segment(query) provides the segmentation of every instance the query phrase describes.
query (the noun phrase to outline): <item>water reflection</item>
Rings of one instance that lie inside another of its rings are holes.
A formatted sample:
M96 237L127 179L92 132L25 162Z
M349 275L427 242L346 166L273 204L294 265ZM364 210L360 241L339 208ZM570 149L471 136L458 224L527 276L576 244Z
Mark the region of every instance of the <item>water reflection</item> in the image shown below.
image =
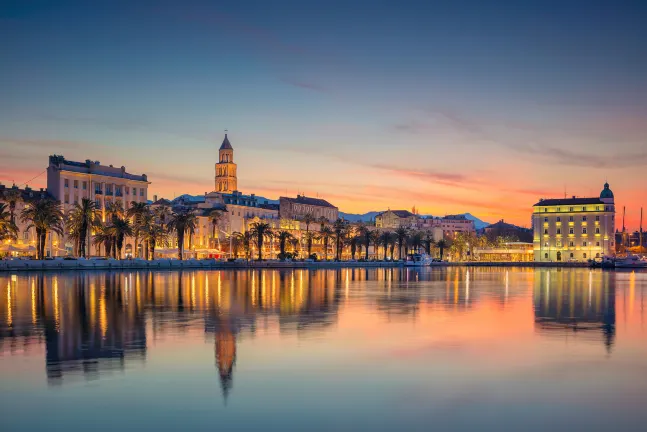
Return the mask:
M615 280L616 274L612 272L590 272L546 271L540 273L535 280L534 295L535 327L539 333L549 336L568 337L575 336L602 341L610 354L614 343L616 318L615 313Z
M239 341L255 337L259 328L287 335L317 335L332 331L344 309L359 304L372 310L389 322L416 320L421 312L451 314L468 319L471 310L484 302L504 310L510 307L525 307L522 299L533 296L535 330L541 335L567 337L574 334L591 341L601 340L610 352L615 340L615 292L616 274L611 272L565 271L521 269L449 269L382 269L198 271L168 272L100 272L11 275L0 275L0 286L5 287L0 294L0 352L28 355L44 343L46 376L50 384L59 384L67 377L83 376L92 379L146 361L149 344L171 335L186 335L190 330L201 329L214 344L214 359L223 395L227 397L233 389ZM529 310L519 318L533 320Z

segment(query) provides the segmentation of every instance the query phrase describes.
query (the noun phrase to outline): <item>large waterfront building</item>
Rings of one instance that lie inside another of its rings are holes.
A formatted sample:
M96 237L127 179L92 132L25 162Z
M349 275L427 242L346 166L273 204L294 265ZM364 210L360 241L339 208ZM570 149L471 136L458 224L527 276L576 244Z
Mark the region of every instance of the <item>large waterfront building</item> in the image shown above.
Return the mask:
M285 197L280 197L279 202L279 213L280 217L285 219L300 220L304 218L308 213L318 219L324 218L330 222L333 222L338 219L338 208L333 205L324 199L307 197L303 195L297 195L297 198Z
M429 230L433 232L434 238L437 241L443 238L454 238L457 234L462 233L470 234L475 232L475 225L473 220L469 219L464 215L449 215L442 217L422 217L418 219L416 226L418 229L426 231Z
M125 166L117 167L102 165L97 161L86 160L85 162L78 162L66 160L63 156L55 155L49 157L49 165L47 169L47 191L62 204L63 210L66 212L73 207L75 203L80 203L83 198L87 198L96 202L98 208L105 211L105 206L114 201L125 209L129 207L131 202L147 202L147 192L149 183L146 174L139 175L127 173Z
M390 210L380 213L375 216L375 226L379 229L390 229L394 230L402 227L409 228L414 228L416 225L419 218L416 214L406 210Z
M585 198L543 199L534 205L533 218L534 242L534 260L540 262L582 261L615 253L615 213L614 196L607 182L599 197L591 198Z
M215 192L224 193L231 193L237 190L237 166L234 162L233 156L234 152L233 148L228 139L227 134L226 133L224 139L219 149L219 161L215 166Z

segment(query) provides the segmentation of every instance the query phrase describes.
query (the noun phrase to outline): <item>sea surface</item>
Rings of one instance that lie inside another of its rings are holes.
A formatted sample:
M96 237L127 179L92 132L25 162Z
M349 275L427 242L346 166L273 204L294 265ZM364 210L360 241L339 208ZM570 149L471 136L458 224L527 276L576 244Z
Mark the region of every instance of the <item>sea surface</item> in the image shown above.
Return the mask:
M161 272L81 272L0 274L0 431L57 430L127 431L132 430L313 431L647 431L647 273L580 269L460 268L406 269L354 269L322 270L245 270Z

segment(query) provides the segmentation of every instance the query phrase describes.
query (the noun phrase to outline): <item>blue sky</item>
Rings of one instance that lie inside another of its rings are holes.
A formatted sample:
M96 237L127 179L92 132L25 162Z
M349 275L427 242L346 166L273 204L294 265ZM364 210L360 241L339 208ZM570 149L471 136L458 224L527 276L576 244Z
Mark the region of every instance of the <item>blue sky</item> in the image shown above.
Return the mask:
M644 2L556 1L487 2L483 1L338 1L316 2L292 1L136 1L1 1L0 8L0 181L21 183L43 171L52 152L77 160L96 159L150 175L152 192L165 196L212 191L216 151L227 128L239 163L240 189L272 197L298 191L325 196L347 212L414 206L433 214L469 211L487 219L504 217L527 225L531 205L543 196L597 194L607 178L620 201L634 208L647 201L647 192L634 180L647 163L647 6ZM43 176L32 185L45 186Z

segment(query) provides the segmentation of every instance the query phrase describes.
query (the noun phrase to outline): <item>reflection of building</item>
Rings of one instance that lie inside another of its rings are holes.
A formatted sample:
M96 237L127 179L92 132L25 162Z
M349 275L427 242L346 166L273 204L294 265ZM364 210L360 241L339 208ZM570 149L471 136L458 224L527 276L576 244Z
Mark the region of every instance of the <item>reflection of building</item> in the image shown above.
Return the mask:
M226 399L233 384L233 369L236 359L236 342L235 335L227 329L228 330L218 331L215 336L215 352L216 362L219 373L222 390L224 398Z
M589 277L584 280L575 277L575 273L547 270L542 270L536 272L534 295L535 326L538 331L547 335L557 335L561 337L575 335L596 340L601 339L609 351L614 343L615 331L615 273L590 272Z
M474 248L473 252L475 261L498 262L529 262L533 261L533 256L534 248L533 243L513 242L509 242L503 244L498 247L478 248Z
M599 198L587 198L543 199L534 205L533 219L534 237L534 261L585 261L589 259L615 253L615 215L614 196L607 182Z

